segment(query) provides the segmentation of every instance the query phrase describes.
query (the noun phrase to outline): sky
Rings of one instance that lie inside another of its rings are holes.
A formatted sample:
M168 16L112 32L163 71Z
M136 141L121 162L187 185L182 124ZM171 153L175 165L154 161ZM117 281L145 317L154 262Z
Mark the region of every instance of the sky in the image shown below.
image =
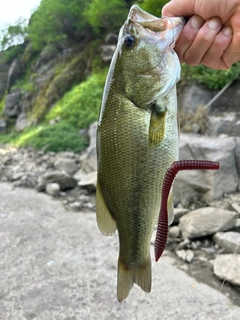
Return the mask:
M13 24L21 17L28 19L38 6L42 0L0 0L0 30L4 29L8 24Z

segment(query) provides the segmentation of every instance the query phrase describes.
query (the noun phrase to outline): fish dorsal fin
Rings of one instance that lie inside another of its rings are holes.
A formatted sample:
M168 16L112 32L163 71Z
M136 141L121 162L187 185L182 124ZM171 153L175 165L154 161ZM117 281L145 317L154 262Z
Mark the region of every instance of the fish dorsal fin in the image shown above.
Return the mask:
M168 214L168 225L171 225L174 219L174 213L173 198L173 188L171 188L168 198L167 206Z
M165 131L166 108L157 104L158 103L152 103L151 105L151 109L152 109L150 122L149 133L149 138L150 146L155 147L156 147L161 144L162 141L164 137Z
M110 213L108 209L102 194L101 188L99 182L97 182L96 195L96 207L97 223L100 231L105 235L113 235L117 229L116 222Z

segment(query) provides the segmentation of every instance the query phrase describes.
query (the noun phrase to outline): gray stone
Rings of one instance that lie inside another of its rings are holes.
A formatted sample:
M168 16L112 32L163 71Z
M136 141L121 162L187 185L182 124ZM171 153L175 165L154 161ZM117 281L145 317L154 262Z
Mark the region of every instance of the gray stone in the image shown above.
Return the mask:
M185 215L185 214L189 212L189 209L181 208L174 208L174 219L173 223L177 223L175 224L179 223L180 218Z
M78 168L79 168L75 160L74 159L66 158L59 158L55 161L54 165L57 170L64 171L70 175L72 175L77 172Z
M181 259L184 261L188 262L189 264L194 258L194 252L191 250L176 250L176 255Z
M238 232L228 231L230 232L217 232L213 237L214 242L224 249L229 253L240 253L240 233Z
M83 176L94 171L97 171L97 164L96 145L96 138L97 122L94 122L89 128L88 132L89 138L89 146L83 153L80 158L81 168L74 176L74 178L78 180L82 179L82 175Z
M32 122L28 117L26 113L21 113L18 118L16 122L16 124L15 128L17 132L22 132L22 131L30 126L31 126Z
M7 124L6 120L2 119L0 119L0 133L5 133L7 128Z
M106 44L111 45L116 45L118 40L118 36L116 34L112 33L108 33L105 38L104 40Z
M50 183L46 184L46 193L55 197L59 196L60 192L60 185L57 183Z
M179 93L179 97L178 102L180 109L184 109L187 112L191 113L195 113L200 105L201 106L202 106L206 104L212 99L213 95L211 91L206 86L198 84L195 82L191 84L186 86L185 86L183 90Z
M83 207L83 203L80 201L75 201L71 203L70 203L69 207L71 207L69 208L75 211L81 210Z
M63 171L50 171L52 172L48 172L43 175L39 183L37 188L39 191L43 191L48 183L57 183L60 185L60 189L63 190L64 190L76 187L77 186L77 182L76 179L75 179L65 172Z
M21 90L17 89L11 93L7 95L5 104L4 109L4 115L9 118L12 117L18 117L21 111L20 101L21 97Z
M0 80L1 78L0 85L0 99L1 101L4 96L7 89L7 83L8 75L9 65L4 63L1 63L0 61Z
M222 114L217 116L213 115L209 116L208 119L208 125L207 134L211 136L217 136L221 134L226 134L230 136L234 136L235 134L235 128L236 118L235 113L224 113Z
M213 103L212 108L213 111L224 112L227 110L230 112L233 111L239 111L240 91L240 80L236 80L238 81L234 81L230 87L224 92L222 94L217 100Z
M180 237L179 236L180 234L180 230L179 226L174 226L169 228L168 236L174 238Z
M230 229L234 227L238 216L237 212L225 210L220 208L209 207L205 207L207 208L202 208L192 211L188 213L180 219L180 223L179 226L181 230L182 234L184 238L194 239L200 237L211 235L219 231L225 231Z
M22 71L23 71L22 67L22 63L17 59L14 59L8 72L7 88L7 92L9 93L11 88L21 75Z
M173 189L174 201L175 205L179 203L183 200L191 200L197 197L201 197L201 199L207 202L220 199L224 193L232 193L236 191L238 186L238 180L236 159L235 155L236 139L232 137L226 138L215 138L190 134L181 134L180 139L180 160L190 159L219 161L220 165L220 169L215 171L205 170L181 171L176 177Z
M236 203L232 203L231 205L232 209L238 213L240 216L240 205Z
M94 191L96 190L97 180L97 172L95 171L87 174L83 174L80 178L80 181L78 183L79 186L86 189L90 192Z
M219 278L223 280L225 280L234 285L240 286L240 271L239 273L240 267L240 255L238 254L232 255L234 254L225 254L223 255L217 255L215 260L214 263L214 274Z
M105 44L107 45L103 45L100 47L101 51L101 57L102 61L106 63L110 63L111 60L114 53L116 49L116 45L111 45Z

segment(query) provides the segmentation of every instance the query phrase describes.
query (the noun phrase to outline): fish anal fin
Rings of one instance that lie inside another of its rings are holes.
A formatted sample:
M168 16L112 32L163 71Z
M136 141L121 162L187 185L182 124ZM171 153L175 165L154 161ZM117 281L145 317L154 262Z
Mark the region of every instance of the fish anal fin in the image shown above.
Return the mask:
M168 198L167 204L168 216L168 225L171 225L172 221L173 223L174 217L174 213L173 198L173 188L171 188Z
M104 199L99 182L97 182L96 193L96 209L97 223L100 231L105 235L112 235L116 232L117 226L116 227L116 222L109 211Z
M156 104L152 104L151 107L152 110L151 115L149 131L149 138L150 146L154 146L153 147L157 146L161 143L164 138L165 130L166 110L164 107L159 106Z
M151 290L151 277L152 279L151 270L151 263L150 254L146 262L142 265L134 267L126 267L121 261L119 257L118 266L118 272L117 293L117 297L119 302L122 302L128 296L130 291L135 283L139 286L140 286L142 290L146 292L150 292Z

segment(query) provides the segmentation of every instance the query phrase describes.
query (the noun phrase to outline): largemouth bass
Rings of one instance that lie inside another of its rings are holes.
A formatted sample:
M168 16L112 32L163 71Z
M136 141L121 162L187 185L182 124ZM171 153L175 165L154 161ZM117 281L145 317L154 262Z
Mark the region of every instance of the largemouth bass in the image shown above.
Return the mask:
M111 63L104 90L97 131L98 178L96 200L97 223L101 232L106 235L112 235L117 229L119 236L119 250L117 296L120 302L126 298L135 282L146 292L151 292L151 272L150 241L160 208L162 182L167 169L178 157L178 137L176 83L180 78L180 64L177 56L173 49L184 23L182 18L157 18L144 11L137 6L132 6L126 21L120 30L117 47ZM173 213L172 200L170 195L168 212Z

